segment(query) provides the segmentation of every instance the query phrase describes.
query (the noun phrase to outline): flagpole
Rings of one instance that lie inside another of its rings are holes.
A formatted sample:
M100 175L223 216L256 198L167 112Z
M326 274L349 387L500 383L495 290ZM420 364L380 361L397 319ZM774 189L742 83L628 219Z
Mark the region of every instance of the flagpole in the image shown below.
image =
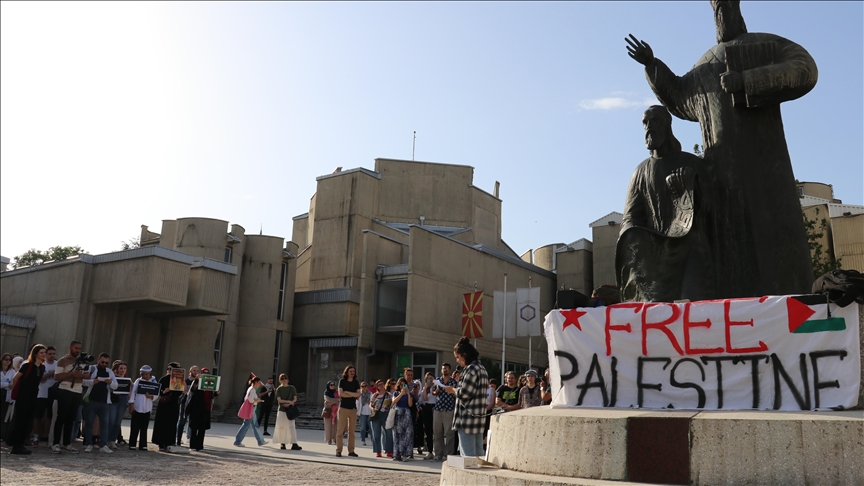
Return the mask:
M530 327L528 330L529 338L529 369L533 368L532 367L532 335ZM529 301L530 299L530 290L532 286L532 278L533 277L529 276L528 289L529 287Z
M504 378L506 366L506 335L507 331L506 326L507 320L506 316L507 310L507 273L504 273L504 292L503 296L504 300L504 307L502 327L503 330L502 335L502 357L501 380L501 384L505 383Z
M473 344L476 350L477 342L476 334L472 333L473 334L474 334L474 340ZM475 280L474 285L474 293L476 297L477 287L477 283ZM413 159L413 151L412 153L412 161ZM416 130L415 132L415 139L416 137Z

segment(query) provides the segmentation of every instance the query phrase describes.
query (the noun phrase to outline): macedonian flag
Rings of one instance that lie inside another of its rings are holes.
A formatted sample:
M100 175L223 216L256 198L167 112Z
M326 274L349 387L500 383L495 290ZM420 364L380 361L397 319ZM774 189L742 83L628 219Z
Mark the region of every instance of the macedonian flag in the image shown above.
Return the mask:
M483 290L471 293L467 293L463 295L462 315L462 335L465 337L474 338L483 337L482 320L482 306Z

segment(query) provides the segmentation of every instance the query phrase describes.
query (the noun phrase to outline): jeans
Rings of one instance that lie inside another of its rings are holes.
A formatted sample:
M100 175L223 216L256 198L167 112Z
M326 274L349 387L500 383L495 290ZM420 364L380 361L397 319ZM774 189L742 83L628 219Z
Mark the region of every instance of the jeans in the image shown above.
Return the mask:
M256 416L253 414L253 418L244 420L235 438L234 445L242 444L243 439L245 438L250 427L252 430L259 446L264 444L266 442L263 438L260 431L258 429L258 424Z
M177 441L176 442L177 446L182 444L182 437L184 429L186 430L186 436L187 440L190 440L191 434L190 428L187 425L187 417L184 410L181 404L180 411L176 432Z
M371 437L372 443L373 453L378 453L382 452L382 432L384 429L384 420L379 420L379 416L384 415L381 413L377 413L376 416L371 418L370 421Z
M56 445L61 443L65 446L70 444L73 433L73 423L79 410L82 398L81 393L77 393L67 390L57 390L57 397L58 407L54 425L53 444Z
M459 444L461 455L465 457L471 456L469 457L485 456L483 448L483 433L471 434L463 432L463 429L456 429L459 437Z
M84 445L93 445L93 422L98 415L100 426L100 442L103 446L107 444L107 440L110 428L110 422L109 417L110 413L110 404L90 401L85 409L84 426Z
M365 442L368 434L371 434L371 430L370 415L359 415L359 421L361 432L361 441Z
M82 431L83 411L83 401L79 401L79 404L75 413L74 421L72 423L72 427L70 435L70 443L76 439L81 436Z
M109 405L109 421L110 425L106 430L107 432L105 442L117 442L120 433L122 420L124 416L128 401L128 395L118 395L116 397L117 403L113 403Z

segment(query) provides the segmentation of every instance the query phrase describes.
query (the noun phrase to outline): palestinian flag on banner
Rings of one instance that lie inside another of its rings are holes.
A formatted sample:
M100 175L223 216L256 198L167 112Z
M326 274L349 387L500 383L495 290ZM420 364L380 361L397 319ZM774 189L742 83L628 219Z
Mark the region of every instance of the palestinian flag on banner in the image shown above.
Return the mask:
M483 291L463 294L462 313L462 336L470 338L474 338L483 337L482 320L482 305Z
M825 297L821 295L803 295L789 297L786 301L788 317L789 332L797 334L846 330L846 323L843 317L829 315L824 318L813 318L819 309L827 309ZM824 311L819 313L824 314Z

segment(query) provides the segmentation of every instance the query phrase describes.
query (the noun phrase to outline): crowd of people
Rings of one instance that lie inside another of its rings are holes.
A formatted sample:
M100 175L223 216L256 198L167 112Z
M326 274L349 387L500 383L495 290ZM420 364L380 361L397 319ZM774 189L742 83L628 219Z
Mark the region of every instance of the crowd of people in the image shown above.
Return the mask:
M355 458L355 427L359 419L362 446L370 437L374 456L392 458L395 462L415 459L414 450L425 460L442 461L449 455L482 456L491 415L551 403L548 371L538 383L538 372L531 368L519 379L511 370L505 376L507 383L498 387L494 380L490 380L479 359L479 353L466 337L454 346L453 354L458 366L454 370L450 363L442 363L440 377L427 372L422 380L415 379L413 368L404 368L402 377L362 381L357 380L355 366L349 365L344 369L341 379L326 384L322 414L327 445L336 445L335 457L342 457L344 439L347 438L347 455Z
M122 360L111 361L111 356L104 352L95 357L82 352L82 343L76 340L71 342L65 355L57 359L55 347L36 343L26 357L5 353L0 358L0 421L0 439L10 447L10 454L27 455L33 453L28 447L38 447L41 440L47 443L53 453L78 453L79 449L72 444L76 439L83 438L83 452L112 453L120 447L128 446L129 450L148 450L147 435L154 402L158 402L151 441L166 452L170 446L181 446L184 430L191 449L202 451L205 432L210 428L210 410L218 391L199 390L199 375L210 371L206 368L190 367L188 376L184 374L185 383L178 389L169 386L173 370L180 369L180 363L169 363L164 377L157 381L149 364L142 366L134 383L128 375L128 364ZM131 418L129 442L122 437L121 422L128 411ZM121 381L129 386L120 387Z
M141 366L133 383L128 375L128 365L104 352L95 357L82 352L82 343L72 340L65 355L56 360L56 348L36 343L26 357L5 353L0 360L1 420L0 437L11 449L11 454L31 454L27 446L36 447L44 440L54 453L79 453L73 442L82 436L85 453L97 450L107 454L127 445L130 450L148 450L147 433L156 402L151 441L162 452L183 445L184 432L191 450L202 451L207 430L211 428L211 409L219 392L200 388L200 374L209 374L209 369L191 365L182 385L178 387L174 370L182 370L179 362L169 362L164 375L158 381L149 365ZM479 353L466 337L454 346L453 353L457 368L443 362L439 376L429 373L415 380L413 368L405 368L401 377L361 381L354 366L346 366L339 381L327 382L322 413L327 444L336 446L335 456L357 457L355 431L359 422L362 446L371 441L373 455L400 461L415 459L414 451L425 460L444 461L448 455L481 456L486 448L485 440L492 415L550 403L548 371L538 384L538 372L530 368L521 378L509 370L501 387L491 380L479 359ZM279 407L272 440L283 449L300 450L294 419L300 414L297 406L298 394L284 373L278 376L278 388L271 377L265 383L252 373L238 415L243 420L233 445L244 448L243 440L251 429L259 446L266 445L272 406ZM131 418L129 441L123 439L120 424L127 411Z

